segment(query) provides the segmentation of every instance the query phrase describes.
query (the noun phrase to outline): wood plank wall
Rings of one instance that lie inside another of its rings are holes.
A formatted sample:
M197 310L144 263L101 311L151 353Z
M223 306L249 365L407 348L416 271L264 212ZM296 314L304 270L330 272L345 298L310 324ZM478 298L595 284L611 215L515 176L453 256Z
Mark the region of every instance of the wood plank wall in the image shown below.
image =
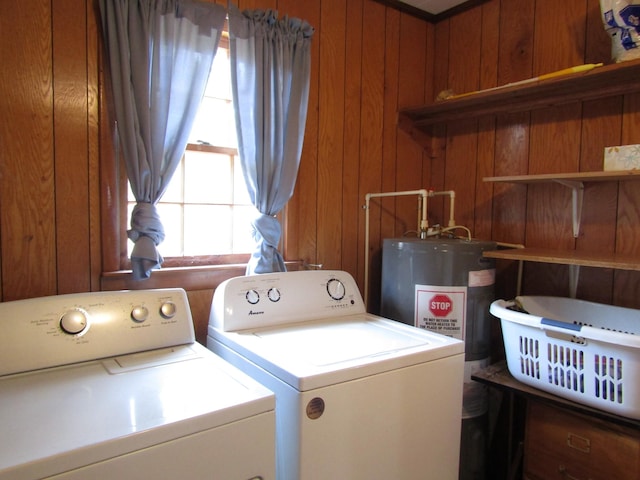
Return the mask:
M307 19L314 27L310 108L296 193L287 208L285 257L348 271L364 286L364 194L431 188L457 191L456 218L479 238L539 246L616 251L640 254L640 188L636 183L591 184L586 187L582 232L577 240L572 239L568 192L556 186L523 187L482 183L483 176L600 169L603 146L640 142L639 96L631 95L526 113L459 122L442 128L440 147L431 156L395 126L397 109L432 102L439 91L450 88L460 92L487 88L585 62L609 61L609 41L602 29L598 0L491 0L434 25L370 0L241 0L239 8L271 8L288 15ZM115 191L101 191L100 166L109 164L112 151L101 91L96 0L26 0L0 3L0 106L0 298L5 300L100 289L106 233L100 207L110 205ZM416 228L417 202L411 197L371 202L370 308L378 309L381 241ZM581 298L640 307L637 273L584 268L577 291ZM525 292L568 294L568 275L565 266L525 265ZM203 340L210 299L218 277L204 290L190 291L199 340ZM499 295L514 293L514 264L500 264ZM433 201L429 222L443 222L448 212L444 201ZM173 286L189 285L187 280L174 277Z

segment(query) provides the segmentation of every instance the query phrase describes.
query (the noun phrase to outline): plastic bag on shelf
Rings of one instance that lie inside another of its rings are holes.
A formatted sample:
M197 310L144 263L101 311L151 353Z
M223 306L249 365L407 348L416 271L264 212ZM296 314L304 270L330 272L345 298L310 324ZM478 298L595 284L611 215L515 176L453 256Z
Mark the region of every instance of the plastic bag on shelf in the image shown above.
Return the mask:
M612 39L612 59L617 62L625 61L640 58L640 0L600 0L601 10L605 29Z

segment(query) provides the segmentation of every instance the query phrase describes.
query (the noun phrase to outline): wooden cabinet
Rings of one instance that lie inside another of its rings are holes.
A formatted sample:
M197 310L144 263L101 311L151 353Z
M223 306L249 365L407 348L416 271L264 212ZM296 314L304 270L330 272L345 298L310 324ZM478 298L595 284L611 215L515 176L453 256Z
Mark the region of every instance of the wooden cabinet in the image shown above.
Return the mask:
M509 419L507 431L502 436L518 443L518 448L509 445L511 452L504 452L505 448L496 453L504 456L504 460L511 465L512 474L501 478L520 478L515 472L522 470L524 480L640 480L640 420L623 417L603 410L592 408L532 387L518 381L509 373L506 362L502 361L474 373L471 378L506 394L505 411L514 416ZM514 405L516 399L526 402L524 436L520 431L520 414L515 418Z
M612 480L637 480L640 476L640 430L601 420L564 409L534 401L529 403L527 411L524 459L524 478L528 480Z

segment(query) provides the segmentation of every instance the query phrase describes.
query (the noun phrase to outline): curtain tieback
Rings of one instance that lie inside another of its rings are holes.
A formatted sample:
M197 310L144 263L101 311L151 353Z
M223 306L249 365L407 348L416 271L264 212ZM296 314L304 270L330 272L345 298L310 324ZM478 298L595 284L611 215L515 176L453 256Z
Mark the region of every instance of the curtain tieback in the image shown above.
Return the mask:
M139 202L134 207L131 217L131 229L127 231L128 238L135 242L141 237L148 237L153 241L155 245L159 245L164 240L165 236L164 229L155 205L144 202Z
M254 239L258 240L257 235L262 239L264 243L270 247L277 248L279 242L281 237L281 227L280 223L275 216L260 213L251 221L254 231Z

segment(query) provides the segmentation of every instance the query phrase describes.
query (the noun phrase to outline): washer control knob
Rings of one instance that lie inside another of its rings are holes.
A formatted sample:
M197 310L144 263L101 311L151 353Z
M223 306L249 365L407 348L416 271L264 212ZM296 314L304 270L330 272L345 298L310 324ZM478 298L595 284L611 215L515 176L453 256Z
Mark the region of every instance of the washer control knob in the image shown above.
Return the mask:
M245 295L247 301L251 304L256 304L259 302L260 298L259 294L256 290L252 289L248 291L247 290L246 297Z
M332 299L337 300L342 300L345 296L346 292L344 284L340 280L333 278L328 281L326 286L328 294Z
M177 312L177 308L174 302L165 302L161 305L160 310L160 312L161 316L167 319L169 319L175 316Z
M267 295L270 301L274 302L278 302L280 300L281 296L280 291L276 288L274 287L269 289Z
M149 311L146 307L142 305L138 305L133 308L131 312L131 318L136 322L140 323L146 321L149 315Z
M86 312L81 309L77 308L68 311L61 316L59 324L62 330L66 333L72 335L76 335L82 333L88 326L88 317Z

